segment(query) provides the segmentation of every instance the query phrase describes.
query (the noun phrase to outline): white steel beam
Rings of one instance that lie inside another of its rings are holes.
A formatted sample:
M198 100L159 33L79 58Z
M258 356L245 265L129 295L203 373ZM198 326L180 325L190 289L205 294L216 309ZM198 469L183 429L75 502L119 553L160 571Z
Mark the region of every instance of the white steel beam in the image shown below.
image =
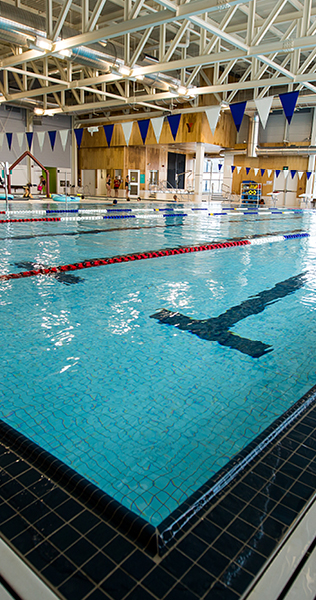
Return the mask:
M130 61L130 66L133 67L137 61L153 30L153 28L150 28L144 32L140 41Z
M56 41L64 24L66 18L68 14L71 4L72 4L72 0L66 0L64 4L63 8L59 15L58 19L52 34L52 41Z
M53 30L53 15L52 0L46 0L46 33L48 38L51 38Z
M251 45L254 46L260 43L263 38L274 22L276 18L284 7L287 2L287 0L279 0L267 18L257 34L253 39Z
M93 31L96 25L103 8L105 4L106 0L97 0L97 1L92 12L92 14L88 23L87 30L88 32Z
M162 61L165 62L169 61L181 40L181 39L188 28L190 21L188 20L184 20L178 31L176 35L163 58Z

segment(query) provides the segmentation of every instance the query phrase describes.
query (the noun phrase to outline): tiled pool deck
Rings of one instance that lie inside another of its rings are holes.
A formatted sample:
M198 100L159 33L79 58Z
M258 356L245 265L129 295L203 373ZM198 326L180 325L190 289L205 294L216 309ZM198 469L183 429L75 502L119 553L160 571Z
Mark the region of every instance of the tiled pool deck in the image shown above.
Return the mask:
M143 530L138 542L134 541L142 526L141 520L127 524L123 514L112 511L112 520L105 516L106 502L93 493L92 487L74 478L71 493L59 483L67 478L54 459L49 460L49 456L5 425L1 424L0 464L1 468L0 506L0 535L54 591L57 596L70 600L129 599L233 600L243 596L258 574L281 543L288 531L316 491L316 391L315 387L284 415L288 417L309 401L309 406L243 470L241 474L213 499L176 535L171 544L154 556L152 538ZM202 488L203 493L222 476L223 472ZM149 551L142 548L151 539ZM274 426L284 421L284 416L275 422ZM245 456L244 450L238 457L237 462ZM273 425L264 434L273 432ZM115 525L121 519L121 524Z

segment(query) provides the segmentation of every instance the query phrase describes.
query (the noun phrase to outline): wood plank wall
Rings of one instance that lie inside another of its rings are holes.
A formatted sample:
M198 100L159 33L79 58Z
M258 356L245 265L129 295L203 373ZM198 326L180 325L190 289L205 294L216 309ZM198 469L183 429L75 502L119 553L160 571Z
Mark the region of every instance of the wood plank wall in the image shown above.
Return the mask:
M238 175L236 169L233 175L232 187L232 191L239 194L241 189L241 182L244 180L252 180L262 184L262 194L264 196L273 191L273 181L274 173L272 173L270 178L268 177L267 170L262 177L259 171L255 177L254 170L251 170L248 176L246 173L245 167L259 168L276 170L277 169L283 170L283 166L288 166L289 170L294 169L301 171L306 171L308 167L308 158L301 156L281 156L265 157L261 156L256 158L251 158L244 155L235 155L234 160L234 165L243 167ZM297 176L297 195L304 193L306 188L306 175L305 172L300 180ZM272 183L267 183L268 181L272 181ZM291 177L290 172L288 177Z

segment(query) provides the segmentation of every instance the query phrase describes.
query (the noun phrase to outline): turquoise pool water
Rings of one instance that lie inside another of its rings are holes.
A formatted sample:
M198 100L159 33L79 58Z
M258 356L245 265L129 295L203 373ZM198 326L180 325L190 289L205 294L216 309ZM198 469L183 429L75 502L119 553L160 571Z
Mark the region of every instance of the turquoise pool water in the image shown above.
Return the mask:
M2 352L0 418L56 456L123 504L156 526L277 417L297 401L315 382L316 241L314 235L316 220L312 212L277 215L210 217L207 212L172 219L175 226L165 227L167 219L148 207L138 209L137 218L118 221L65 221L58 223L1 224L0 237L1 250L0 274L27 270L27 264L57 265L126 253L261 235L306 231L311 235L306 238L105 266L73 272L74 279L61 280L45 276L0 282L0 297ZM263 311L241 318L231 330L236 336L265 343L272 350L258 358L149 318L163 308L197 320L217 317L233 307L243 306L248 299L296 277L300 277L300 284L292 292L267 305Z

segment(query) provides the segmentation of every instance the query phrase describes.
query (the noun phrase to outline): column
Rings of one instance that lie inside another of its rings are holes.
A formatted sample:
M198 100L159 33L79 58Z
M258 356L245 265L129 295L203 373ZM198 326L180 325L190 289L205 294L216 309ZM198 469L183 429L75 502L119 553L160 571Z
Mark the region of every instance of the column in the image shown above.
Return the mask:
M311 132L311 136L310 145L315 147L316 143L316 110L314 107L313 112L312 125ZM306 194L313 194L314 192L315 185L313 185L314 181L315 179L316 181L315 175L311 175L310 179L307 181L306 186ZM315 168L315 155L310 155L309 157L307 170L313 172Z
M205 146L201 143L197 143L196 146L195 174L195 200L202 200L203 179L204 165L204 158Z

